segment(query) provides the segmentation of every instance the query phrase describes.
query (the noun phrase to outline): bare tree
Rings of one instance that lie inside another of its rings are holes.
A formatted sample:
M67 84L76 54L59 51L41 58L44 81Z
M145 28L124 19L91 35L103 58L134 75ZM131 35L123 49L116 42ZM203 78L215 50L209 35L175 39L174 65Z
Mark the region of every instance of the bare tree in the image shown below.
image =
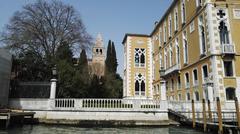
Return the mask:
M2 35L1 36L1 41L15 53L15 54L28 52L29 51L33 52L36 56L41 58L47 60L47 62L53 62L58 47L64 44L68 44L71 48L75 48L79 49L88 47L91 43L91 37L86 31L85 27L78 13L72 6L65 4L58 0L48 1L40 0L35 3L24 6L22 11L19 11L14 14Z

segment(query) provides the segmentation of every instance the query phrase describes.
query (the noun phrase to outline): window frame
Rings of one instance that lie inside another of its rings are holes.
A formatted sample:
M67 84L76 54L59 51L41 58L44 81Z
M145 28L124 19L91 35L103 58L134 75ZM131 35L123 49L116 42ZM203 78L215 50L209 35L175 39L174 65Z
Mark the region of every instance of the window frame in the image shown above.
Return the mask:
M224 75L223 73L223 76L229 78L235 77L235 73L236 75L235 70L235 65L234 67L235 63L234 60L228 60L224 59L226 60L222 60L222 64L224 68L223 71ZM225 62L231 62L232 64L232 76L226 76L225 67L224 61Z
M207 51L207 47L206 36L206 29L204 24L204 20L203 15L199 15L198 20L198 27L199 37L200 51L200 55L206 55ZM204 29L204 45L205 51L203 51L203 44L201 27L203 27Z
M185 89L189 89L190 87L190 76L189 72L187 72L184 74L185 82ZM186 78L187 75L188 73L188 83L187 80L187 76Z
M206 82L205 79L206 78L208 79L209 77L209 71L208 64L205 64L201 66L202 76L202 84L206 84L207 80ZM204 71L203 67L206 66L207 67L207 71L208 77L207 77L204 77Z
M225 87L225 100L229 102L232 101L234 101L235 98L233 99L228 99L227 96L227 89L234 89L234 91L235 97L237 97L236 90L236 88L234 87Z
M193 79L192 77L193 82L193 86L198 86L199 84L199 80L198 69L196 68L194 68L192 72L192 75ZM198 76L195 76L194 71L196 71L196 75ZM195 80L195 77L197 77L197 80Z

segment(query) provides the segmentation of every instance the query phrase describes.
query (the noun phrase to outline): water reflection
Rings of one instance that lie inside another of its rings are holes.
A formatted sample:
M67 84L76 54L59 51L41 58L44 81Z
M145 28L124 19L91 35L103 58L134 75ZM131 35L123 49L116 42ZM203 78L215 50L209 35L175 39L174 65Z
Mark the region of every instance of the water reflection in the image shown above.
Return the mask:
M39 125L29 126L31 125L26 125L22 127L15 127L8 130L0 130L0 134L147 134L145 133L150 134L203 134L202 132L198 132L191 129L184 128L178 127L168 127L156 128L152 128L146 127L148 128L143 127L133 128L125 128L127 127L121 128L81 128L77 127L61 126L55 126Z

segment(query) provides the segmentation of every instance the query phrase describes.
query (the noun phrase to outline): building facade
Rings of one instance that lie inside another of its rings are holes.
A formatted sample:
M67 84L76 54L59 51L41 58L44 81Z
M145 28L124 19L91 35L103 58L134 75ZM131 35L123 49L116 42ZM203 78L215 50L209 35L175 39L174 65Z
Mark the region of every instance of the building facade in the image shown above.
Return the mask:
M126 35L123 41L125 62L124 69L124 96L137 98L139 88L137 85L135 75L141 72L146 76L145 83L150 83L146 87L145 93L140 96L163 100L194 100L198 101L202 99L206 99L213 101L218 97L223 101L231 101L236 97L240 97L240 69L239 71L240 63L240 38L238 38L240 34L240 0L174 0L160 21L155 23L155 27L150 35L127 34ZM137 48L145 48L146 53L145 58L145 68L140 68L135 65L139 63L138 56L135 52Z
M7 106L8 104L9 89L11 70L12 61L12 57L10 53L9 53L5 50L4 49L0 49L0 86L1 84L0 89L0 108L3 107Z

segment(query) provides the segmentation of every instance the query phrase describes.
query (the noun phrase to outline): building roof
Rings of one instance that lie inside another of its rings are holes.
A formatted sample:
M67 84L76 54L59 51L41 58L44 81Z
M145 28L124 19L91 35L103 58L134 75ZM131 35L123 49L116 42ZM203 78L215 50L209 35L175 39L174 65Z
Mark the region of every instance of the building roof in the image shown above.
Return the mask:
M128 36L132 36L143 37L150 37L150 35L144 34L138 34L126 33L122 42L122 44L124 44Z
M164 22L169 13L175 5L179 0L173 0L172 4L170 6L165 13L161 18L157 25L156 25L154 29L150 35L151 36L155 33L157 29L163 22L163 20Z

